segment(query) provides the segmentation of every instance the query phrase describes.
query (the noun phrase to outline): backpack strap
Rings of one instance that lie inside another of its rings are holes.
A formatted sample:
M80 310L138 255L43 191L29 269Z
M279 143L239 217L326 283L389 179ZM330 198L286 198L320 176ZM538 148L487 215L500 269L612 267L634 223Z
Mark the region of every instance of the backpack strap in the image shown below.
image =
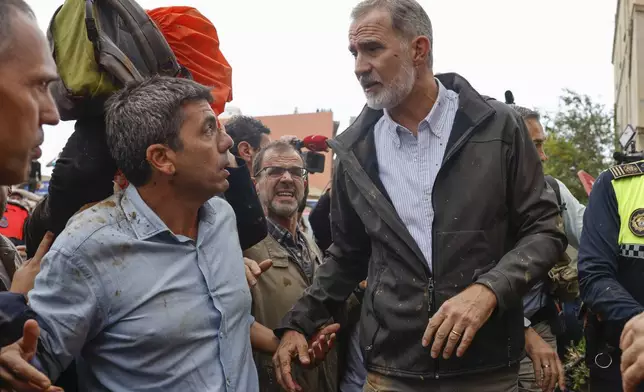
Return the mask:
M547 184L552 188L556 196L557 201L559 206L560 212L562 214L565 209L565 203L562 202L561 193L560 189L559 184L555 178L549 175L544 176L545 179Z
M102 0L112 6L126 23L142 55L144 61L153 74L160 74L168 76L175 76L182 72L173 52L157 26L139 5L134 0Z

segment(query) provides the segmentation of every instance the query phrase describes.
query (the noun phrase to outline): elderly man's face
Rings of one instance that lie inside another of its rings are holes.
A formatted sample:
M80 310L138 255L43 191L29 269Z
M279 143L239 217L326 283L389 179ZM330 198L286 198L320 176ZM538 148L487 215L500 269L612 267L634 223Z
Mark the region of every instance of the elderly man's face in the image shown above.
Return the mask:
M355 73L365 93L367 105L373 109L392 109L399 105L411 92L415 83L416 73L413 63L413 59L409 44L400 38L393 28L390 14L385 11L375 9L352 23L349 33L349 49L355 58Z
M229 185L227 179L229 172L225 169L228 165L228 158L227 153L232 145L232 139L219 124L215 115L208 102L204 101L186 103L182 108L184 120L179 135L182 147L176 152L174 165L176 169L173 182L184 191L203 197L207 199L227 190Z
M56 66L51 55L47 41L34 20L21 12L16 11L12 16L11 28L12 33L10 46L1 54L0 67L0 184L7 185L20 183L27 178L30 167L30 161L40 156L40 146L43 142L44 137L42 125L56 125L59 121L59 114L49 90L49 84L57 78Z
M296 214L304 196L304 175L305 173L303 161L299 154L293 150L283 152L279 152L274 149L270 149L264 154L260 172L256 178L258 195L269 217L274 216L281 218L290 218Z

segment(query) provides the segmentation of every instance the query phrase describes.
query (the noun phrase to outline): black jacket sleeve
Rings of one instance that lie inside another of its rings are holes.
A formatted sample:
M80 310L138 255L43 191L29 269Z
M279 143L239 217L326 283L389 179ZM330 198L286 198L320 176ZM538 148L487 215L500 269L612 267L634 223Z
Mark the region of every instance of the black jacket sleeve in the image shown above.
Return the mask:
M237 157L238 168L228 168L230 175L228 178L229 185L229 189L225 192L224 197L232 207L236 215L237 226L240 243L242 250L246 250L263 240L267 235L267 225L264 213L245 161Z
M288 330L295 330L310 338L322 326L345 305L346 300L354 290L360 281L364 280L367 275L369 261L371 253L371 244L362 222L350 203L345 182L345 172L340 162L334 173L331 202L331 228L333 239L332 245L328 248L324 262L317 270L312 284L305 292L303 296L283 319L280 327L275 330L275 334L280 337Z
M68 220L83 206L88 203L101 201L113 194L113 180L117 169L106 143L104 118L101 116L92 118L80 119L75 123L75 130L68 141L55 164L49 186L49 229L57 235L64 229Z
M323 251L329 248L332 242L331 226L330 221L331 198L329 190L321 196L309 215L309 221L318 247Z
M618 281L618 263L619 251L618 238L620 227L617 199L612 184L612 175L607 171L599 176L593 186L589 201L584 217L584 228L582 232L578 258L578 270L581 298L591 311L597 314L605 321L625 321L644 311L644 307L631 296Z
M567 245L566 235L557 228L557 219L559 212L555 194L546 184L538 154L522 119L517 116L512 124L508 125L514 128L512 145L507 156L507 177L509 205L510 232L514 234L515 243L513 248L502 257L493 269L479 277L477 282L485 285L495 293L499 310L503 311L511 307L520 306L522 297L536 282L544 279L548 272L561 257Z
M22 337L23 333L23 327L25 322L30 319L36 319L36 315L27 304L26 299L23 295L9 292L0 292L0 347L13 343Z

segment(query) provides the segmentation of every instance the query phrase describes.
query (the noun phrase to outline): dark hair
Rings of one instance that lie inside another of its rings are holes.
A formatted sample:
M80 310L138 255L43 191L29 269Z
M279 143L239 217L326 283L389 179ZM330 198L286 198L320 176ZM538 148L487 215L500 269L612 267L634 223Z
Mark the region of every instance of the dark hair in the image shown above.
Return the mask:
M30 17L35 19L35 15L29 5L23 0L0 0L0 56L12 43L11 37L12 35L12 19L16 14L17 12L25 14Z
M38 203L25 221L24 228L24 240L26 248L27 258L33 258L41 242L45 235L50 229L49 198L46 194Z
M165 144L177 152L183 147L179 135L183 120L182 105L190 102L205 101L212 103L213 99L209 88L188 79L156 76L142 82L132 83L110 97L106 105L106 139L112 157L130 183L136 187L146 184L152 174L152 169L146 157L148 147L154 144Z
M250 146L256 150L260 148L262 134L269 135L271 130L260 121L252 117L239 115L231 118L225 124L226 130L228 134L233 140L233 145L231 149L231 154L238 156L238 146L240 142L247 142Z
M522 120L536 119L538 122L540 119L540 115L537 111L530 109L514 104L510 104L507 106L509 106L517 112L524 119Z
M281 140L273 141L259 151L252 163L253 176L255 176L259 173L262 168L263 162L264 157L267 151L271 150L275 150L279 153L285 153L283 152L293 151L297 153L301 158L299 151L291 143Z

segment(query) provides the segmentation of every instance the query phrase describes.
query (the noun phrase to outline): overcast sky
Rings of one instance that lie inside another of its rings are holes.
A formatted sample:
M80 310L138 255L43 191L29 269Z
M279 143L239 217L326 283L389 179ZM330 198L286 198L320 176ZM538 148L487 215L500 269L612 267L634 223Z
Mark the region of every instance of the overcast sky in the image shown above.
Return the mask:
M613 104L613 72L611 57L616 0L420 0L432 20L434 31L434 72L457 72L466 78L479 92L502 100L505 89L512 89L517 103L546 110L556 110L561 89L568 88L589 95L610 108ZM358 114L364 103L364 97L353 73L353 59L347 49L347 35L350 11L358 0L238 0L234 1L178 0L138 0L145 9L174 5L189 5L197 8L214 23L218 30L222 51L233 68L233 105L248 115L288 114L298 107L299 112L314 111L318 108L332 109L342 129L347 126L349 117ZM73 123L62 123L56 127L47 127L42 162L46 163L57 155L73 130ZM53 13L63 0L27 0L36 13L41 27L45 30Z

